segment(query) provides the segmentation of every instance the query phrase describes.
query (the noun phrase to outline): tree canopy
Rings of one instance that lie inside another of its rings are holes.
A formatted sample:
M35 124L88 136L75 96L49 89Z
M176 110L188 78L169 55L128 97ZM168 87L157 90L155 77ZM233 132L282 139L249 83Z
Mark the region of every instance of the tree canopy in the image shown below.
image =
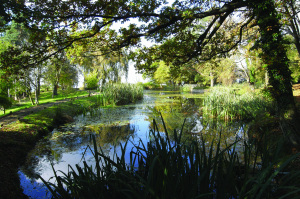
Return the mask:
M288 61L283 43L280 20L281 16L278 12L278 2L288 6L287 1L263 0L213 0L209 1L197 0L175 0L171 5L165 0L128 0L124 1L106 0L97 1L91 0L70 0L62 1L56 0L26 1L10 1L6 0L0 9L2 17L1 29L5 27L12 19L21 22L28 28L34 32L29 39L32 43L25 48L31 54L19 57L20 51L16 49L9 49L10 53L5 52L1 54L1 68L5 69L30 67L68 48L73 48L76 42L89 40L103 54L126 47L141 47L141 37L156 43L151 48L142 48L136 58L138 70L147 70L154 61L163 60L168 64L172 63L174 67L188 66L190 62L199 62L203 60L208 60L217 56L226 56L239 45L248 34L249 29L256 27L260 34L252 38L256 42L254 47L262 49L260 56L269 74L272 95L277 102L280 109L284 110L294 105L291 86L291 73L288 66Z

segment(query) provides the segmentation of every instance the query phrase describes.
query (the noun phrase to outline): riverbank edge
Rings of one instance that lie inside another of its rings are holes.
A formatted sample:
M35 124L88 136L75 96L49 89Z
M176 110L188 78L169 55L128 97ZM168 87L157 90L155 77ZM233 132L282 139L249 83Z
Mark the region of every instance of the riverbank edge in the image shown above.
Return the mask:
M71 101L62 103L45 109L36 113L27 116L9 125L5 126L0 129L0 158L1 162L0 169L0 198L29 198L23 192L23 190L20 186L20 181L18 173L19 167L24 164L28 153L33 149L38 141L47 135L57 126L65 123L72 122L72 118L77 115L96 107L98 98L97 96L88 97L77 99L72 99Z

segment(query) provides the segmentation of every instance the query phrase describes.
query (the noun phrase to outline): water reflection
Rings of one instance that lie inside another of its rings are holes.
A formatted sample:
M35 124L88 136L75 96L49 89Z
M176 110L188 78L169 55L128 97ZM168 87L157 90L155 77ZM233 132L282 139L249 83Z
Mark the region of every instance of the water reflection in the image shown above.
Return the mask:
M56 129L46 138L40 141L28 157L26 163L20 170L21 185L24 187L24 193L33 198L45 198L49 197L39 183L42 181L38 179L39 175L48 181L53 175L52 164L56 171L59 170L68 173L68 164L73 167L77 164L81 165L83 158L89 164L93 164L94 159L91 150L86 150L88 146L92 146L90 134L94 134L98 145L110 156L120 152L120 143L123 144L126 140L130 139L127 148L129 150L140 140L146 143L148 140L149 127L153 125L153 119L155 119L160 129L165 129L160 117L163 117L168 132L172 132L176 129L180 131L184 122L183 135L183 139L199 139L200 136L204 137L208 145L217 137L221 137L224 141L234 143L239 131L241 138L244 131L240 124L236 123L230 125L217 121L203 121L199 110L202 104L203 94L188 94L184 95L179 92L146 91L143 100L136 104L107 109L101 108L94 110L90 113L76 117L75 122ZM38 196L35 195L38 191Z

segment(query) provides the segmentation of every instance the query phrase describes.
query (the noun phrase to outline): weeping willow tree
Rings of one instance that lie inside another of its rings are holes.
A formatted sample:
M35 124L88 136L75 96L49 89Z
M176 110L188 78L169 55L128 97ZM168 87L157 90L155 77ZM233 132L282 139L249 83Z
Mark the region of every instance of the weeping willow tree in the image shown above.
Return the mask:
M128 54L125 49L121 49L114 51L102 52L98 42L94 41L100 38L91 38L86 40L82 40L73 43L72 47L68 49L67 54L68 58L72 61L70 62L76 64L81 68L86 81L86 76L87 78L96 77L98 81L98 86L103 87L106 83L111 82L116 83L121 81L122 76L127 78L128 72L129 63ZM88 82L84 81L85 88Z

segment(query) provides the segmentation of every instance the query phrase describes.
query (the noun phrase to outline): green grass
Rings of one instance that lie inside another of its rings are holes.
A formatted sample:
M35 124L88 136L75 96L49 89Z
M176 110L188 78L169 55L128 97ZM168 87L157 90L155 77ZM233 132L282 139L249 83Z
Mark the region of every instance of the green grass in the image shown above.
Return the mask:
M42 91L39 97L39 103L40 105L43 104L57 101L65 99L84 96L88 95L88 91L75 91L64 94L65 93L61 92L56 96L53 99L52 96L52 91ZM33 106L28 98L25 99L20 102L22 103L16 103L10 108L6 109L6 113L5 115L9 114L11 112L15 112L19 111L23 109L29 108ZM3 116L4 116L3 111L0 112L0 117Z
M93 139L94 145L93 149L86 147L94 154L95 165L89 165L84 161L82 167L78 165L74 167L69 166L69 173L64 173L53 170L56 183L48 182L41 178L53 196L53 198L101 198L160 199L203 198L208 199L221 198L251 198L255 199L282 198L300 198L300 171L283 173L288 164L300 154L295 155L282 160L279 155L281 150L280 144L272 150L265 148L259 151L253 144L244 142L244 161L241 162L235 150L235 144L222 148L220 146L220 140L216 140L216 148L214 143L208 144L202 139L186 142L181 138L181 134L174 130L173 139L171 139L165 127L165 133L160 132L154 120L154 125L150 132L150 140L146 145L141 142L126 152L127 143L121 145L121 155L112 157L107 156L96 144L95 137ZM125 154L130 154L126 163Z
M93 107L98 106L99 96L92 96L88 97L71 100L71 101L50 107L40 111L36 113L31 114L12 124L2 127L1 131L11 132L9 131L24 133L29 132L33 132L37 134L42 129L47 130L48 128L52 128L54 124L53 121L56 117L60 117L62 113L71 117L83 112L88 111Z

